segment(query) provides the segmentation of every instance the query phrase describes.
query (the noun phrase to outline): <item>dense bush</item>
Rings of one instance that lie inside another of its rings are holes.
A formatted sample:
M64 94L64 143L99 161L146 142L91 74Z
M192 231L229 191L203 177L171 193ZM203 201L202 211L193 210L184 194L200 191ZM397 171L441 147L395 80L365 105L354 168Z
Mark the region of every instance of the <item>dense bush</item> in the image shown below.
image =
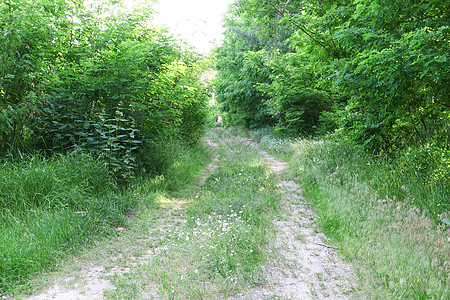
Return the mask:
M0 65L0 130L1 154L32 146L49 154L55 152L66 153L81 149L104 159L115 177L120 180L127 180L138 172L153 169L147 163L146 152L153 140L162 138L182 140L192 145L199 140L203 127L209 93L206 86L199 82L200 75L208 66L208 62L198 55L180 46L173 38L148 25L151 12L147 9L128 11L118 2L111 3L80 1L73 3L63 0L54 1L42 0L36 1L23 0L14 2L8 1L0 3L0 49L4 63ZM41 7L37 12L34 7Z
M251 20L240 19L239 16L230 15L227 19L226 22L228 28L225 34L227 38L222 46L217 49L217 62L216 67L218 71L216 82L216 86L217 100L221 107L223 114L225 124L243 126L247 128L254 128L265 126L273 125L273 121L268 113L268 106L263 102L266 98L262 92L258 90L256 84L266 82L269 78L269 73L258 53L264 46L264 41L260 40L254 32L255 28L252 24Z

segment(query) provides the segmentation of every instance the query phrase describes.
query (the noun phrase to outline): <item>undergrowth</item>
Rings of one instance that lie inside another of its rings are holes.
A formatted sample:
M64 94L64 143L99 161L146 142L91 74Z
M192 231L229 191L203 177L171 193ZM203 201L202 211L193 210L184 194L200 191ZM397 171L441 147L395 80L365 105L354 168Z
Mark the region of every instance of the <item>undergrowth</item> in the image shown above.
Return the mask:
M302 184L307 200L312 201L319 217L318 224L322 231L340 243L342 253L357 266L362 266L356 271L365 288L366 297L380 299L450 299L450 253L449 228L443 221L448 215L450 208L448 178L449 167L445 162L445 154L437 161L429 161L427 169L419 158L422 149L410 149L396 159L378 158L369 157L355 150L348 145L337 143L331 140L302 140L290 141L264 135L261 139L261 146L278 157L287 157L290 162L288 176Z
M1 222L0 239L0 291L9 291L27 284L27 280L31 274L51 266L62 253L70 250L79 245L91 242L94 236L106 231L105 224L123 224L123 213L132 208L134 204L124 197L100 161L96 161L85 155L80 154L71 156L62 156L56 159L47 160L34 157L25 158L22 162L4 162L0 169L0 218Z

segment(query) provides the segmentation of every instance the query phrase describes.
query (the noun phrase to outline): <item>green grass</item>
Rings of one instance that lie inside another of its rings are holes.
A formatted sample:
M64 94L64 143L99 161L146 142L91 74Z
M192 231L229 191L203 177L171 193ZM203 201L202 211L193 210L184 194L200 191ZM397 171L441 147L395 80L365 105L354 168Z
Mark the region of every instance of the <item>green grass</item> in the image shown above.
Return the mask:
M270 152L280 157L290 156L290 165L286 176L299 182L304 190L306 198L314 203L315 210L319 217L319 226L324 233L332 237L340 244L341 252L359 268L357 273L365 289L366 298L379 299L450 299L450 245L448 241L449 229L439 220L449 212L449 194L448 177L444 175L448 170L442 162L432 163L438 168L424 169L422 160L415 155L398 156L402 159L371 158L356 151L347 145L338 144L330 140L309 140L285 141L267 136L261 139L262 146ZM417 149L409 151L417 153L423 150Z
M197 176L198 180L205 165L209 159L209 152L201 145L197 145L189 148L177 142L171 141L164 141L157 146L159 154L159 161L163 161L162 173L156 177L155 184L155 189L170 191L174 191L182 189L194 180L192 176Z
M156 208L154 202L159 194L184 188L191 182L198 179L204 166L208 161L208 152L201 146L190 148L174 142L159 145L157 156L164 160L159 175L147 175L136 178L128 186L118 186L101 160L94 160L87 155L81 154L56 157L52 159L43 159L36 157L30 157L20 161L4 161L0 168L0 294L17 294L35 289L33 278L43 272L54 269L62 259L79 252L86 246L106 235L115 234L114 226L127 226L130 215L136 214L143 210Z
M107 224L115 225L124 223L124 213L132 209L135 204L122 194L100 161L96 161L85 155L63 156L53 159L47 160L30 157L21 162L5 162L0 169L0 250L0 291L9 292L28 288L27 282L30 276L55 264L64 254L91 242L95 236L105 233L108 229Z
M237 142L229 142L222 145L219 152L221 159L217 170L209 176L206 181L205 188L198 200L188 211L189 220L188 227L199 239L199 243L203 246L198 253L206 265L204 266L210 274L220 276L224 278L233 277L241 278L253 284L259 280L257 276L258 268L254 268L260 261L270 226L268 215L276 209L277 198L275 194L276 184L274 176L255 149ZM200 241L204 236L208 237L204 242Z

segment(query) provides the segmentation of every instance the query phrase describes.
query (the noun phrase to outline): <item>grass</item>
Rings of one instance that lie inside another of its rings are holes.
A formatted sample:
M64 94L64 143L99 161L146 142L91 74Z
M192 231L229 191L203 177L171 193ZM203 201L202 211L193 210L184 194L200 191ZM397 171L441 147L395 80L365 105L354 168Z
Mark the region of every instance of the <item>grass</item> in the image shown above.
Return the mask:
M133 270L132 281L127 274L113 278L117 288L106 295L106 299L138 299L150 295L164 299L218 299L233 295L248 287L261 284L263 279L259 266L264 260L268 237L272 234L271 217L277 206L276 187L275 177L264 163L259 153L251 147L234 141L228 131L215 127L208 136L220 145L217 151L220 158L219 167L210 173L204 185L162 195L157 202L176 208L178 201L191 203L186 209L171 211L170 217L166 217L167 225L160 225L162 238L154 256Z
M106 174L101 163L84 156L44 160L33 159L20 163L4 163L0 171L1 219L0 236L2 292L11 294L34 289L39 283L31 279L58 265L62 258L76 260L70 253L78 253L83 245L98 243L86 261L96 261L108 268L133 265L132 272L107 276L117 289L104 292L105 299L135 299L152 297L166 299L210 299L225 298L263 282L260 266L265 260L267 243L272 234L271 220L277 207L276 180L255 149L233 139L228 130L213 128L208 137L218 144L218 169L211 169L204 186L196 186L211 154L201 147L188 150L178 144L168 144L157 150L168 154L163 163L166 171L162 174L137 178L127 189L120 189ZM442 180L446 170L432 170L425 174L424 167L411 161L391 161L366 157L346 146L327 140L288 140L272 137L267 129L249 134L258 139L262 147L276 156L289 161L289 170L281 176L299 182L319 217L318 223L322 231L339 243L339 251L355 264L366 298L383 299L448 299L450 294L449 230L436 216L445 216L448 193ZM129 232L111 235L111 226L120 224L129 228ZM250 135L242 130L232 129L244 137ZM97 237L109 234L103 242ZM437 205L420 206L430 201ZM295 237L301 241L305 238L299 234ZM16 200L17 208L10 207ZM419 157L411 151L410 157Z
M361 266L357 273L365 289L366 298L379 299L450 299L450 244L448 238L450 231L440 220L449 214L449 192L448 181L443 174L447 172L444 165L425 174L420 161L404 158L400 160L374 159L357 152L347 145L338 144L330 140L303 140L291 141L265 136L261 140L261 144L266 150L279 157L288 157L290 164L287 176L301 184L307 199L313 202L315 210L319 217L319 226L324 233L334 238L340 245L341 252L357 266Z
M92 241L93 236L105 233L108 229L104 224L119 224L123 222L123 213L129 210L133 205L132 201L123 197L115 184L108 175L101 162L95 161L85 155L77 155L48 160L39 159L33 157L19 163L5 162L0 169L0 253L0 291L9 292L27 288L27 282L29 277L39 271L52 266L65 252L69 252L80 245L84 245Z
M149 175L137 178L126 187L119 187L107 171L102 161L94 160L87 155L81 154L57 157L53 159L44 159L30 156L22 161L4 161L0 168L0 294L12 295L32 291L41 283L33 279L58 266L63 259L67 259L70 255L80 253L84 247L91 245L103 237L116 235L115 226L130 226L130 216L148 209L155 209L155 202L161 194L186 187L189 183L198 178L208 159L208 154L203 147L188 148L173 142L159 148L164 154L164 173L157 176Z

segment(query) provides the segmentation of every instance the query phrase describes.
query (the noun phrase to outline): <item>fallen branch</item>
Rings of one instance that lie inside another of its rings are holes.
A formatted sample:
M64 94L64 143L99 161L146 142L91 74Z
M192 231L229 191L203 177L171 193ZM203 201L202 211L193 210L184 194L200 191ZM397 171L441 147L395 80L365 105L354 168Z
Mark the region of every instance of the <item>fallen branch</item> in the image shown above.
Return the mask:
M341 248L337 247L329 245L323 244L324 243L311 242L311 243L324 247L337 250Z

